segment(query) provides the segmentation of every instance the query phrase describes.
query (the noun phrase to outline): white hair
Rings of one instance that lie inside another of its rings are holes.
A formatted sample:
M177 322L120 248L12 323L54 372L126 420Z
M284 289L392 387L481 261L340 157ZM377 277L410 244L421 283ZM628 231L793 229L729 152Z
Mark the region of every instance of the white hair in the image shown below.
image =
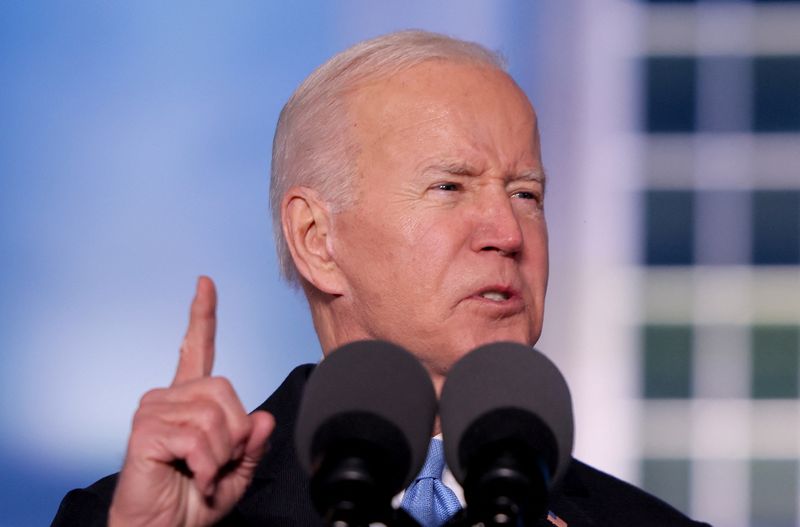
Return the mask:
M501 56L478 44L420 30L408 30L392 33L362 42L336 55L315 70L296 90L282 109L277 125L273 143L271 170L270 195L274 236L282 274L290 284L299 285L300 279L282 230L281 205L284 196L290 187L300 185L315 189L335 213L353 204L356 196L354 186L358 145L348 130L350 124L345 105L346 96L357 89L362 83L390 76L427 61L438 60L487 66L505 71L505 64Z

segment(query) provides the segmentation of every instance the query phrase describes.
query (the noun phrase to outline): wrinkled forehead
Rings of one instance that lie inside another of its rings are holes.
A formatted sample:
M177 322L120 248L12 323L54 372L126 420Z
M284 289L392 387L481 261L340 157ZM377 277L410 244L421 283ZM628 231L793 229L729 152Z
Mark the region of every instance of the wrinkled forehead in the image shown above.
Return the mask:
M512 107L524 114L529 114L535 121L535 113L527 97L509 74L495 66L479 63L467 63L439 60L429 60L402 70L393 74L367 78L352 86L345 95L347 108L351 116L363 118L391 112L405 112L427 106L431 109L436 106L454 105L463 107L465 111L480 105L497 108L501 106Z
M406 156L443 156L452 159L463 157L463 162L474 164L493 163L516 170L519 164L540 164L539 143L536 115L527 97L508 74L492 66L430 61L393 75L365 82L348 96L349 129L359 146L361 159L369 155Z

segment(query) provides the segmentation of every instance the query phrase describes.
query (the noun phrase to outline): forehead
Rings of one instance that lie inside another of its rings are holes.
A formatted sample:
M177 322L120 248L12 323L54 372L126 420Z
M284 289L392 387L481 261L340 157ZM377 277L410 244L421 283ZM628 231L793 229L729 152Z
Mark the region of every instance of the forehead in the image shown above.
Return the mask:
M539 144L535 113L526 96L506 73L490 66L439 61L428 61L396 74L361 84L350 96L348 103L348 117L362 157L406 157L405 161L442 157L467 163L501 165L503 169L517 170L519 165L539 164Z

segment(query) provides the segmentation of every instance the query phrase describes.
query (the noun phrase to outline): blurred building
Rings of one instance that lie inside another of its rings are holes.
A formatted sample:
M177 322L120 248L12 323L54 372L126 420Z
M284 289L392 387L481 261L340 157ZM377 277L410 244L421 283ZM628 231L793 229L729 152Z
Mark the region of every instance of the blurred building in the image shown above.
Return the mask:
M640 348L641 391L640 470L642 486L695 516L723 526L798 526L800 420L798 389L800 350L800 1L654 1L644 7L641 55L641 265L635 272L641 275Z
M800 371L800 1L706 1L584 0L540 4L542 34L532 47L540 61L533 70L546 72L532 92L542 123L545 164L552 175L547 218L554 232L551 241L551 282L542 347L566 370L575 401L578 457L640 485L694 517L725 527L799 525Z

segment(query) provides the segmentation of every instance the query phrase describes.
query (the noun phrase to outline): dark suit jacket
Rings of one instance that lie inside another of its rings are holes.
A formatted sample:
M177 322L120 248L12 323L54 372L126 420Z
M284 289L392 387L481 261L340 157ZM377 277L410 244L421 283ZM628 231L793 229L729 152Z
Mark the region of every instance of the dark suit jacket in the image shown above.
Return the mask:
M220 524L224 526L245 525L323 527L323 522L314 510L309 497L309 480L294 455L293 434L296 416L306 380L313 369L313 365L302 365L293 370L283 383L259 408L273 414L278 425L270 438L270 449L256 470L252 484L234 509ZM550 509L570 527L622 527L699 526L704 524L693 522L667 504L624 482L573 459L561 485L551 493ZM52 526L104 526L116 482L116 474L100 480L88 488L74 490L65 495ZM541 527L553 527L550 523L542 521Z

